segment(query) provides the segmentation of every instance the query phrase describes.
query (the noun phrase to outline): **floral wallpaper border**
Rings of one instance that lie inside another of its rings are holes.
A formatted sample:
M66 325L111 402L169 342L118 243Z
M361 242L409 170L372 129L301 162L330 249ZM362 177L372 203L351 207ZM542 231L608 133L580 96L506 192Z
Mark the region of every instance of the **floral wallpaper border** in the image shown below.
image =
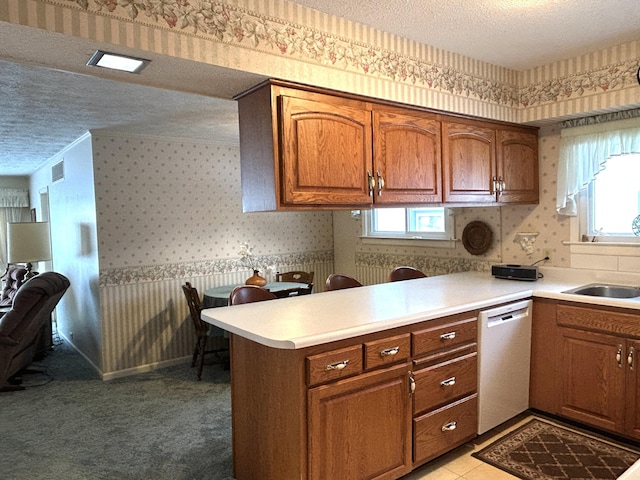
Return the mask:
M215 1L162 0L39 0L54 5L78 8L91 13L115 18L124 21L149 25L193 35L279 55L287 55L305 61L376 76L400 82L415 84L456 95L461 95L504 106L523 108L624 88L634 83L638 60L632 60L607 66L600 69L520 87L463 73L452 68L401 55L395 52L353 41L315 29L262 15L242 8Z
M485 260L478 260L462 258L440 258L417 255L399 255L361 252L357 252L355 260L357 265L362 265L389 269L389 270L399 265L409 265L422 271L429 276L439 275L460 272L474 271L483 272L489 272L493 263Z
M603 123L640 117L640 109L631 109L633 110L628 110L599 115L568 120L561 123L561 128L569 128Z
M104 269L99 272L99 287L118 286L129 284L158 281L237 272L249 269L239 259L221 259L196 262L180 263L175 263L160 265ZM333 251L321 251L291 254L260 256L255 256L255 263L262 266L266 269L273 269L277 265L294 265L333 262Z

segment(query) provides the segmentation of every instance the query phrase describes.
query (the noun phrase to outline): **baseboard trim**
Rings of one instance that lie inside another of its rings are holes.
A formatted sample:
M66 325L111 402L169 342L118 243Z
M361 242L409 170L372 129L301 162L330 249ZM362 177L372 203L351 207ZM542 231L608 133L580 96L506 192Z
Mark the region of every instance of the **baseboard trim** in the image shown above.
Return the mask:
M191 355L177 358L169 360L142 365L127 369L110 372L101 374L102 380L107 381L115 379L148 372L162 368L183 364L191 361Z

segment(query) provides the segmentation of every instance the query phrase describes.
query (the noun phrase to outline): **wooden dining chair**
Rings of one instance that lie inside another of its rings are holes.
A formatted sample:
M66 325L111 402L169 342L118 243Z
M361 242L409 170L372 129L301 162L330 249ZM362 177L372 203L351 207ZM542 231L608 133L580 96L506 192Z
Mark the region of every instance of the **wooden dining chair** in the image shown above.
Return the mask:
M264 301L278 298L275 294L263 288L252 285L242 285L234 288L231 293L229 299L229 306L234 305Z
M407 266L401 266L393 268L389 275L388 281L392 282L413 279L424 278L428 277L423 272L413 267Z
M307 287L298 289L297 293L298 295L309 294L311 293L313 288L314 272L296 271L291 271L287 272L282 272L284 273L277 272L275 277L277 282L291 282L302 283L307 284Z
M339 274L332 274L327 277L325 290L328 291L343 289L358 287L362 286L362 284L354 278L347 275Z
M209 338L210 325L203 321L201 317L201 310L202 310L200 298L197 289L187 282L182 287L188 306L193 325L196 338L196 342L193 353L191 367L194 367L198 361L198 369L197 374L198 380L201 380L202 371L204 363L204 358L206 354L216 354L216 363L221 363L227 366L229 358L225 359L220 353L228 352L228 347L214 348L207 350L207 346Z

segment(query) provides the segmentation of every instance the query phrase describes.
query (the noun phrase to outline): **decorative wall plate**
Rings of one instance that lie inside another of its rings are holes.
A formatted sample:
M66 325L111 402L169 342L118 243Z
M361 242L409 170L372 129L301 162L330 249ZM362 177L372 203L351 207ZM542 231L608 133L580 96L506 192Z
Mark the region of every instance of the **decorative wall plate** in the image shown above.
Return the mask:
M492 231L488 225L481 221L473 221L468 224L465 227L462 234L462 242L465 249L473 255L480 255L485 253L491 246L493 236Z

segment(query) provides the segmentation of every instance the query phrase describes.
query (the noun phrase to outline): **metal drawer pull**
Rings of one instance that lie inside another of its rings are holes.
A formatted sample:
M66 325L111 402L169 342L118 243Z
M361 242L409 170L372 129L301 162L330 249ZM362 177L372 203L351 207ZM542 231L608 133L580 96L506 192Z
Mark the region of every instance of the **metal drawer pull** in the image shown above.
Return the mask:
M411 371L408 372L409 386L409 394L412 395L415 393L416 386L416 382L414 377Z
M627 361L628 364L631 370L632 369L633 371L634 365L634 359L635 351L633 347L631 347L628 354Z
M398 354L401 347L397 346L392 348L391 348L380 351L380 355L381 357L390 356L394 356Z
M341 370L345 368L349 364L349 360L348 359L343 361L334 363L332 364L326 365L325 369L326 371L337 370Z
M453 421L443 425L441 430L444 432L451 431L455 430L457 426L457 422Z
M445 380L440 383L441 387L446 387L455 385L456 381L456 377L452 377L450 378Z
M455 339L456 335L456 334L455 330L454 332L450 332L446 333L440 335L440 339L443 340L450 340Z

